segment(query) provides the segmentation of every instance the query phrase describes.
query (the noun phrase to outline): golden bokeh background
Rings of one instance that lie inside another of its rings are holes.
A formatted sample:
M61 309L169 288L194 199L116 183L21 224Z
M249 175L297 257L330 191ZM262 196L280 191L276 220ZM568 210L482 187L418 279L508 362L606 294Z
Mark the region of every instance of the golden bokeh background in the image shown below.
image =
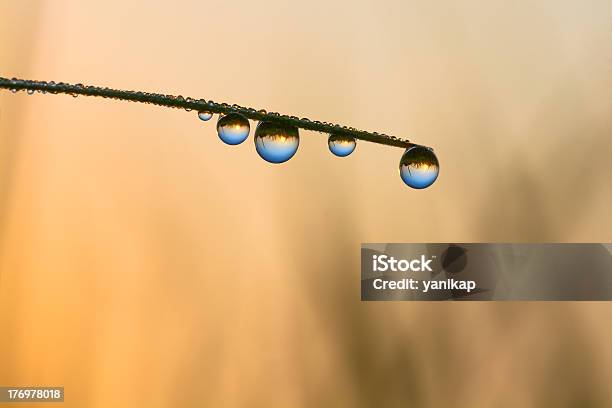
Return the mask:
M435 148L441 164L440 178L432 188L420 192L404 187L398 175L399 149L362 142L348 159L330 155L325 136L303 131L299 152L286 165L268 165L256 155L252 140L234 148L218 141L213 123L202 123L195 113L93 98L0 93L0 385L65 385L67 407L305 407L440 406L473 407L612 406L612 306L607 303L390 303L362 303L359 299L359 250L361 242L612 242L612 74L612 3L541 0L532 2L481 1L452 2L400 1L151 1L1 0L0 5L0 75L171 93L244 105L397 135Z

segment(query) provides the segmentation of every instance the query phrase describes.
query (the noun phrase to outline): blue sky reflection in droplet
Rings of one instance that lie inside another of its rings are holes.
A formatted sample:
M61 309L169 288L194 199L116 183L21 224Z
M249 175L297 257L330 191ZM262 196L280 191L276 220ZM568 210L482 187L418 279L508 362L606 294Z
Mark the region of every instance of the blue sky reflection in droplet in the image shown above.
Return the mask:
M298 128L291 126L284 126L269 122L261 122L257 127L255 131L255 144L257 153L265 160L271 163L282 163L287 161L293 157L297 150L299 145L299 137Z
M249 121L244 116L237 113L230 113L219 118L217 125L217 131L220 138L224 143L231 145L236 145L245 141L248 136L250 129Z
M401 158L399 167L400 175L405 184L416 189L423 189L428 187L436 181L439 173L439 165L438 160L432 150L418 146L407 149Z
M354 138L347 136L334 135L330 135L328 141L328 145L331 152L335 155L339 157L345 157L349 155L354 151L356 146L356 142Z

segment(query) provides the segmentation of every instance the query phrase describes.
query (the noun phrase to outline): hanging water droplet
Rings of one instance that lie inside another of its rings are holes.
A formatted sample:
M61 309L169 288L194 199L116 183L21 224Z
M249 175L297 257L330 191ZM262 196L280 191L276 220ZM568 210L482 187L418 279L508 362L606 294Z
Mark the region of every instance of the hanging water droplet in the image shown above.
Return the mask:
M199 119L203 121L207 121L211 119L213 115L211 112L207 111L199 111L198 114Z
M32 95L36 92L32 89L28 89L27 92L28 95Z
M432 150L421 146L416 146L407 149L401 158L399 166L400 175L405 184L413 188L418 189L426 188L433 184L437 178L439 173L439 165L438 160Z
M335 155L339 157L345 157L349 155L354 151L356 146L356 142L354 138L349 136L343 135L338 135L330 134L328 141L328 145L331 152Z
M257 153L265 160L271 163L282 163L287 161L295 155L299 145L299 135L298 128L293 126L279 124L267 121L261 121L258 125L255 131L255 144Z
M230 113L220 117L217 123L217 129L220 139L227 144L232 145L236 145L245 141L248 136L250 129L249 120L242 115L237 113Z

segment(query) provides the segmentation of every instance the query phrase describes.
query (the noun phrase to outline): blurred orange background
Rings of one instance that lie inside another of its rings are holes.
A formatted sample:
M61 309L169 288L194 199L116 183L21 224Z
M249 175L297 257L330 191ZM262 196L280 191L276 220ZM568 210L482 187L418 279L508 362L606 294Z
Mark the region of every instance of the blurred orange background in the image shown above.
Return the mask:
M539 0L528 3L480 0L434 4L424 1L205 2L201 1L4 1L0 2L0 75L170 93L238 104L400 136L434 148L442 165L438 182L425 191L404 187L397 169L402 150L363 142L349 158L339 159L329 154L326 136L302 131L299 153L285 165L271 165L258 158L251 140L234 148L218 141L213 123L200 122L195 113L93 98L0 93L0 386L64 385L67 407L304 407L439 406L474 407L611 406L612 306L607 303L360 303L359 244L368 242L612 242L612 138L612 3Z

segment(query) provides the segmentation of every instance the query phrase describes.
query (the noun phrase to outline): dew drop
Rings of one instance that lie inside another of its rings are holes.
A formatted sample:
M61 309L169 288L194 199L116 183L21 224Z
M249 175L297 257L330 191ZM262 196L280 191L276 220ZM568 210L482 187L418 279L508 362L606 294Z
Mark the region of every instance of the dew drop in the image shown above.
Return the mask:
M211 119L213 115L211 112L207 111L199 111L198 114L199 119L203 121L207 121Z
M265 160L271 163L282 163L287 161L295 155L299 145L299 135L298 128L294 126L279 124L267 121L261 121L258 125L255 131L255 144L257 153Z
M400 160L399 169L400 175L405 184L416 189L423 189L428 187L434 183L438 176L439 172L439 162L432 150L421 146L416 146L407 149Z
M335 155L339 157L345 157L349 155L354 151L356 146L356 142L354 138L349 136L343 135L335 135L333 134L329 136L328 143L329 148L331 152Z
M230 113L220 117L217 123L217 129L220 139L227 144L232 145L236 145L245 141L248 136L250 129L249 120L242 115L237 113Z
M32 95L36 92L32 89L28 89L27 92L28 95Z

